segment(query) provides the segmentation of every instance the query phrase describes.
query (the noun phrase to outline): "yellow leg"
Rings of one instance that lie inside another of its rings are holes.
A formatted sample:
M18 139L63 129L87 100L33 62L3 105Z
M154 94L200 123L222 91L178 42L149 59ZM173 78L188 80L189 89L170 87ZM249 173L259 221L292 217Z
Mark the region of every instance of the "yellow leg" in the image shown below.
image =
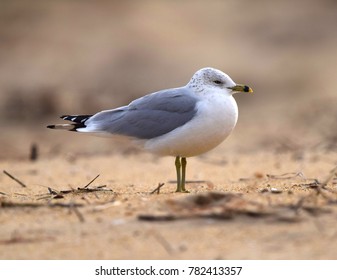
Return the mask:
M181 165L180 158L178 155L175 160L176 171L177 179L177 187L176 192L180 192L182 191L181 186Z
M186 169L187 161L185 157L179 158L181 157L177 156L175 162L177 177L177 187L176 192L184 193L188 193L188 192L185 188L185 183Z
M182 157L181 160L182 171L181 182L181 188L182 192L187 192L185 193L189 192L185 189L185 185L186 169L187 161L185 157Z

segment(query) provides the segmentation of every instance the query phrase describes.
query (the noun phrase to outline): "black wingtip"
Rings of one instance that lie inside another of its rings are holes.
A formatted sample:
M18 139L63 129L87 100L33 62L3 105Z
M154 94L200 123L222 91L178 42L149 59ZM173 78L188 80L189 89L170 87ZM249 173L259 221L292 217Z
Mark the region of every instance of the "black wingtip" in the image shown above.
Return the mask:
M55 125L48 125L47 128L51 129L55 129Z
M92 115L62 115L60 118L64 120L73 122L74 123L84 124L86 120L87 121L91 116L92 118Z

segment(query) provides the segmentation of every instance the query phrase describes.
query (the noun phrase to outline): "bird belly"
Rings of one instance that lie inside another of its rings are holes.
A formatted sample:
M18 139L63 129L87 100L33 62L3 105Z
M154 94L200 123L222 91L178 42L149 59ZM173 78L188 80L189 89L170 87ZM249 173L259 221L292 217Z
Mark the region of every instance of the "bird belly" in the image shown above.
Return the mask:
M161 155L165 155L187 157L195 156L206 152L214 148L227 138L235 126L238 118L238 110L236 102L232 96L213 95L197 103L197 114L192 120L182 126L177 128L166 134L146 141L144 147L148 151Z

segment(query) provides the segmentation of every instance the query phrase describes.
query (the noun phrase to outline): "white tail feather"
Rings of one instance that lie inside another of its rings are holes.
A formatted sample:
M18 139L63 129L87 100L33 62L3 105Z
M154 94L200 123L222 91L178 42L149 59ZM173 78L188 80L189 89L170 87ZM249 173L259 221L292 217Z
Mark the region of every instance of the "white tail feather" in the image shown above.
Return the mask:
M59 124L55 125L48 125L47 128L54 129L70 130L74 130L76 126L73 124Z

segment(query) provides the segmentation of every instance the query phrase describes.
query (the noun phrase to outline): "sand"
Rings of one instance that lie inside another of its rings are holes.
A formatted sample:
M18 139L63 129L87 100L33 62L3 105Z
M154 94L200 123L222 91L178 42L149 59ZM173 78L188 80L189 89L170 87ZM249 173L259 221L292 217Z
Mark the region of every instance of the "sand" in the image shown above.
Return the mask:
M8 160L1 163L1 168L25 183L25 188L4 173L0 178L0 248L0 259L336 259L337 231L335 225L337 213L336 175L331 178L324 190L321 184L329 175L334 165L335 155L332 151L315 150L302 152L300 156L296 152L250 151L244 152L232 151L224 144L212 152L188 160L188 194L175 193L174 159L170 158L159 158L143 153L126 150L122 153L79 155L49 154L34 162L27 160ZM151 193L160 183L164 183L159 192ZM98 175L101 175L88 186L85 186Z

